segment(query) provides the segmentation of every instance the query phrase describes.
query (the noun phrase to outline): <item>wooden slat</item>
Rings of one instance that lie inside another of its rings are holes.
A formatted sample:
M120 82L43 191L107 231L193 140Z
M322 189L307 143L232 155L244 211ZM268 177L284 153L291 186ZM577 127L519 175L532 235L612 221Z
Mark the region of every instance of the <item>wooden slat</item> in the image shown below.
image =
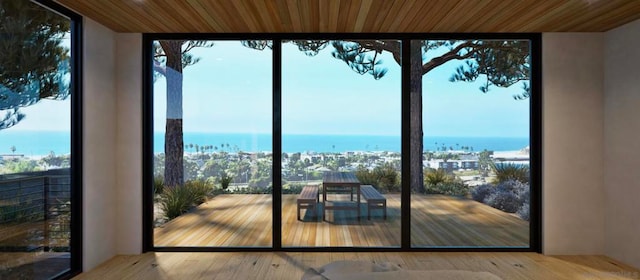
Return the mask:
M62 4L118 32L144 32L153 33L176 32L256 32L260 33L279 32L386 32L396 33L411 32L553 32L564 31L595 32L606 31L640 18L640 1L630 0L601 0L597 1L559 0L540 1L532 0L438 0L431 1L413 0L310 0L306 1L288 0L261 1L255 0L198 0L176 1L163 0L149 1L92 0L57 0Z
M414 247L464 246L528 246L529 224L512 214L506 213L474 201L439 195L412 195L411 239ZM271 207L272 203L270 195L220 195L200 206L194 211L176 218L163 226L155 229L155 246L248 246L269 247L272 243L271 239L272 217ZM388 215L387 220L381 219L382 211L374 211L372 220L362 219L358 222L353 211L338 210L326 211L328 223L319 220L308 210L302 210L303 220L298 222L296 202L298 195L283 195L282 244L286 247L344 246L369 247L400 247L400 194L386 194ZM329 201L349 201L349 195L329 195ZM361 203L361 214L366 215L366 203Z

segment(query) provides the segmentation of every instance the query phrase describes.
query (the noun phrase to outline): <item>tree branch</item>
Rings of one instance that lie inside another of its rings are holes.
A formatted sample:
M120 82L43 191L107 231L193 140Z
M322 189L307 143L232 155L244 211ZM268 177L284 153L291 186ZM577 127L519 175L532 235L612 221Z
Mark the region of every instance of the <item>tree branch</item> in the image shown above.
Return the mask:
M379 51L383 50L392 53L395 61L401 66L401 42L396 40L353 40L353 42L360 44L362 47L373 50Z
M467 41L452 49L446 53L438 57L433 58L427 63L423 65L422 70L423 75L427 73L437 67L451 60L461 60L470 58L473 54L477 53L481 45L474 43L471 41ZM472 50L465 54L460 56L459 52L466 48L472 48Z

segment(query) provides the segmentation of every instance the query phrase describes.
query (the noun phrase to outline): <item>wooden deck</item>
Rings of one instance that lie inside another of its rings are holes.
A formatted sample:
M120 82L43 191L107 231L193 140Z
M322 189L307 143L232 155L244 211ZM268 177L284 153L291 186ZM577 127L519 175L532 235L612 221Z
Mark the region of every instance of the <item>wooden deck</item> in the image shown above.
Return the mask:
M47 246L56 246L65 247L69 246L69 240L62 238L47 238L45 235L45 230L49 225L44 221L33 221L33 222L11 223L0 224L0 279L48 279L69 269L70 267L70 253L66 252L42 252L43 248Z
M528 246L529 224L515 216L474 201L439 195L413 195L412 200L411 235L413 247L470 246L496 247L511 246ZM272 234L272 204L271 195L238 195L219 195L196 208L191 212L183 215L154 230L155 246L217 246L270 247ZM302 221L297 220L296 209L296 195L283 195L282 243L283 247L389 247L400 246L400 194L387 194L388 216L386 220L382 219L382 210L373 210L371 220L363 219L357 220L355 211L327 211L327 222L317 221L309 210L303 211ZM366 204L362 203L362 213L366 213ZM342 195L344 199L349 200L348 195ZM320 205L317 213L323 213Z

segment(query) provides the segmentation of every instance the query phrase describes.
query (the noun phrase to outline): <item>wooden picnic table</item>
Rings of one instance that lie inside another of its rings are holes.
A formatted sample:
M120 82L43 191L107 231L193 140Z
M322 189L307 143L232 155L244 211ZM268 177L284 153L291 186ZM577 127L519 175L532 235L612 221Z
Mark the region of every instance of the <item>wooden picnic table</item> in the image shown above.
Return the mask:
M322 190L323 200L323 220L326 220L326 210L356 210L357 214L357 219L360 220L360 195L361 193L359 181L353 172L340 172L331 171L323 173L323 186ZM339 204L327 200L327 193L350 193L351 197L350 201L354 203L343 202L342 200ZM356 194L356 201L354 201L353 194Z

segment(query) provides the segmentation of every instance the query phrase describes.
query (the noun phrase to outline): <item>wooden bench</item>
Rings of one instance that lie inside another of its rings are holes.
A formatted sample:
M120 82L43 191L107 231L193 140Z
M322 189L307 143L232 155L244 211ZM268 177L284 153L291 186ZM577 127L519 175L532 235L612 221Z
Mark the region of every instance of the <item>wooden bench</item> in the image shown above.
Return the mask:
M318 216L317 211L317 206L319 202L318 186L308 185L304 186L300 194L297 199L297 216L298 220L301 220L300 209L312 209L317 220Z
M369 185L361 185L360 190L362 195L367 202L367 208L368 220L372 219L370 213L372 208L382 209L384 214L384 219L386 220L387 215L386 202L386 198L379 193L373 186Z

